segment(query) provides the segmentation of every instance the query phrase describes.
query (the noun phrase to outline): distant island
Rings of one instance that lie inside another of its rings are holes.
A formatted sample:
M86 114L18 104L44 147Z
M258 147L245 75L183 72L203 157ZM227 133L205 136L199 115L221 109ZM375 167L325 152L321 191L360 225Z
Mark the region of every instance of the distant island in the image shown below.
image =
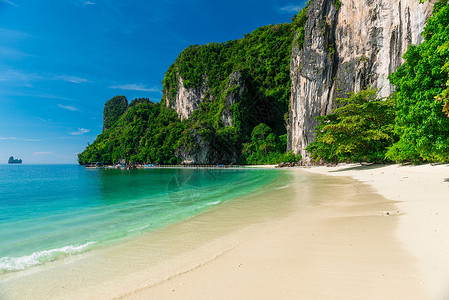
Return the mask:
M13 158L15 157L11 156L8 161L9 164L22 164L22 160L20 159L15 159Z

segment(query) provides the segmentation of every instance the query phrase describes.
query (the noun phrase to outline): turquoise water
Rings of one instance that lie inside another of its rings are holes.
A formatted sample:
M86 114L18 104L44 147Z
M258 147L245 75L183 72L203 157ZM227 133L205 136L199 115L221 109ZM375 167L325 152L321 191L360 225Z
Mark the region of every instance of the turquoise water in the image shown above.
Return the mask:
M88 169L74 165L0 165L0 273L15 272L109 244L180 221L230 199L250 193L273 181L280 173L275 170L253 169L155 169L123 171L119 170Z

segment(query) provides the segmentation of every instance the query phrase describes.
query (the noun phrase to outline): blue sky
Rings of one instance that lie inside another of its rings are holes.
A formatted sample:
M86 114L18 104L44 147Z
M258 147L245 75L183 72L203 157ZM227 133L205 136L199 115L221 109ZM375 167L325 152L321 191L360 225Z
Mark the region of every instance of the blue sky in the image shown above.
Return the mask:
M10 155L21 158L27 163L76 163L76 154L82 151L89 142L93 142L102 129L102 114L104 103L115 95L125 95L129 101L137 97L145 97L157 102L161 99L162 80L165 72L183 49L192 44L203 44L237 39L263 25L289 22L292 16L303 4L303 0L217 1L194 0L190 1L167 0L151 1L117 0L0 0L0 163L6 163Z

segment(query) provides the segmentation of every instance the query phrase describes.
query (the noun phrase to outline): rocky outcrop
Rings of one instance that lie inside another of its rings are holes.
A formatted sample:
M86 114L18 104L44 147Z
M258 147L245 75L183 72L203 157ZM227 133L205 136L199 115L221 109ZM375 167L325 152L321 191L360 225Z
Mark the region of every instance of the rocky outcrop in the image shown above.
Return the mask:
M188 119L194 111L198 109L200 104L208 97L210 96L206 78L204 79L199 87L186 87L182 78L178 76L178 85L175 98L171 102L167 95L165 103L167 107L171 107L177 112L180 119L183 120ZM237 71L230 74L228 85L223 92L225 100L221 118L224 126L233 126L233 117L231 107L233 105L242 99L245 91L245 86L243 77L241 72Z
M181 159L182 164L191 165L218 164L228 164L235 163L238 157L238 149L234 146L221 139L211 131L209 129L208 134L201 133L205 128L202 130L199 128L191 128L189 133L185 135L182 145L177 151L176 155Z
M317 126L316 117L330 113L335 106L333 99L346 96L347 92L356 92L368 87L377 87L380 96L387 96L394 90L387 78L403 63L403 55L410 44L419 44L423 39L421 35L426 20L431 14L432 4L427 1L421 5L418 0L343 0L337 5L332 0L312 0L307 13L308 17L305 28L305 37L303 49L299 49L297 45L293 46L291 66L292 91L291 95L288 130L288 149L302 155L304 160L310 160L304 148L314 140L313 128Z
M170 101L167 97L166 102L166 106L173 108L177 112L180 119L183 120L188 119L195 110L199 108L199 104L203 101L209 89L206 83L206 80L204 79L199 87L188 87L184 86L184 82L182 78L178 75L178 86L176 96L174 101Z
M230 75L228 87L225 92L225 101L221 119L225 127L226 126L233 126L233 117L231 107L243 98L245 90L245 85L243 77L240 72L234 72Z
M182 160L182 164L190 165L190 164L194 165L198 165L207 164L209 161L210 143L206 142L196 129L192 129L189 135L190 139L191 139L188 144L186 143L177 150L177 156Z
M199 108L200 103L206 100L216 101L215 105L222 107L221 114L221 121L225 127L234 126L233 105L242 101L246 88L244 77L238 70L229 76L229 81L218 97L214 99L210 99L209 89L205 78L200 87L195 88L185 87L182 77L178 76L178 85L176 95L171 102L167 97L165 102L167 107L171 107L178 113L178 117L182 120L189 119L192 113ZM206 164L233 163L237 160L239 149L236 149L235 145L228 145L226 140L221 139L212 128L207 129L210 133L206 139L200 134L200 130L192 128L182 146L177 150L177 156L181 159L183 164L192 164L197 165Z
M22 159L14 159L14 158L12 155L10 158L9 156L8 164L22 164Z
M116 96L106 102L104 107L103 116L103 133L115 124L114 123L130 108L139 104L155 104L147 98L137 98L131 101L131 102L128 106L128 99L124 96Z
M106 102L104 107L103 116L103 133L107 130L125 113L128 108L128 101L126 97L122 95L123 96L116 96Z

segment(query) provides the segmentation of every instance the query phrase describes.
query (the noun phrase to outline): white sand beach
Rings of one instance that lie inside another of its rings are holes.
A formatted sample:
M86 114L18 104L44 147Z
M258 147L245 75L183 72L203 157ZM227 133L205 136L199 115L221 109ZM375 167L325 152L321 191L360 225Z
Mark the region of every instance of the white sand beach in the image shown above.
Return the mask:
M409 165L405 166L397 165L382 166L376 165L363 167L356 165L342 165L335 167L315 167L305 169L306 171L333 176L349 176L355 179L373 186L377 192L388 199L398 201L396 205L399 212L399 222L395 233L404 246L406 250L416 258L421 282L424 288L429 292L431 299L448 299L449 295L449 164L433 165L427 164L418 166Z
M245 198L221 204L204 213L159 231L119 245L105 248L70 261L31 271L25 276L12 277L3 282L8 299L110 299L447 299L449 276L449 170L447 165L429 166L376 166L343 165L334 167L290 168L278 172L288 172L290 180Z
M449 294L447 288L449 280L449 169L448 165L430 166L373 166L344 165L335 167L296 168L289 172L307 172L327 175L319 179L313 178L313 185L296 184L298 210L288 217L266 223L246 236L243 234L235 238L241 242L225 253L206 263L153 285L129 292L119 298L128 299L336 299L445 299ZM300 201L305 198L321 203L310 205ZM351 177L360 182L355 182L344 177ZM336 181L331 176L342 177Z

